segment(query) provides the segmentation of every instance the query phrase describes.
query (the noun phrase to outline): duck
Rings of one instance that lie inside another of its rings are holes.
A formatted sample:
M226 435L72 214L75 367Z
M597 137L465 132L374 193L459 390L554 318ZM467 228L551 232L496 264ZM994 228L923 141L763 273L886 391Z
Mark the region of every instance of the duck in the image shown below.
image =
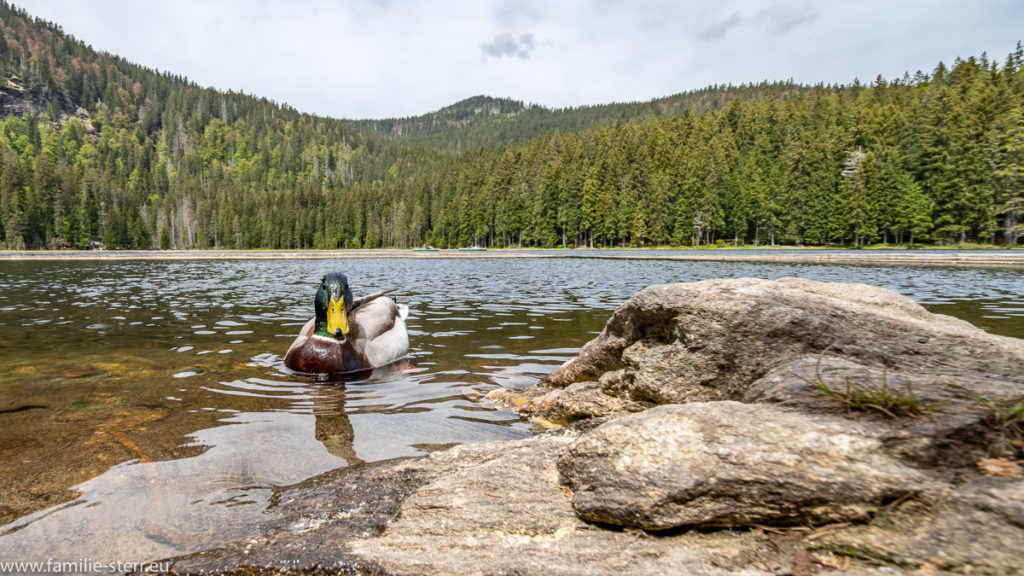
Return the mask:
M341 374L366 371L396 363L407 355L409 342L405 321L408 315L408 307L397 303L385 295L395 290L385 290L354 299L346 274L336 272L324 275L314 298L314 317L307 322L285 354L284 365L292 371L309 374Z

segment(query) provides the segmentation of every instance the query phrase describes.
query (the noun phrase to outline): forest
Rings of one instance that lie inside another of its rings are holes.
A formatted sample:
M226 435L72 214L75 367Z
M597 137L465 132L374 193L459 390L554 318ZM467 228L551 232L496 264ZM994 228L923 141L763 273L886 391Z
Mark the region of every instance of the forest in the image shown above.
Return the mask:
M889 80L879 77L867 84L801 86L788 82L712 87L655 100L555 110L505 99L476 97L419 118L356 120L321 118L257 96L200 87L181 76L149 69L87 46L50 24L0 1L0 249L258 249L406 248L415 246L566 247L749 245L989 244L1015 246L1024 238L1024 59L1021 44L1001 62L982 54Z

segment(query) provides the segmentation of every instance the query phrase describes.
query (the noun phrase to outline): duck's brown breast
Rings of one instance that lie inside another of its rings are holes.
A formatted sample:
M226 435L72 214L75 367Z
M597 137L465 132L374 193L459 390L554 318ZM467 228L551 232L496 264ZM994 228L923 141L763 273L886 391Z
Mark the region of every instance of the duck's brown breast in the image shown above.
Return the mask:
M371 367L365 356L357 352L351 344L352 338L342 344L335 340L318 336L312 336L303 346L290 350L285 359L285 366L294 371L313 374L334 374L365 370Z

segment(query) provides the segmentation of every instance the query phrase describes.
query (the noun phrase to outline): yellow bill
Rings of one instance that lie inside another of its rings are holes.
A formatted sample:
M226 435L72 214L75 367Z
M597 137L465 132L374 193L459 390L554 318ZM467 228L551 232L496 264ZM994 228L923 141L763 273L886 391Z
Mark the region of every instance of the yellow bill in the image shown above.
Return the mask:
M333 336L337 336L340 330L340 335L347 335L349 331L349 326L346 312L344 304L344 298L339 301L330 296L327 312L327 332Z

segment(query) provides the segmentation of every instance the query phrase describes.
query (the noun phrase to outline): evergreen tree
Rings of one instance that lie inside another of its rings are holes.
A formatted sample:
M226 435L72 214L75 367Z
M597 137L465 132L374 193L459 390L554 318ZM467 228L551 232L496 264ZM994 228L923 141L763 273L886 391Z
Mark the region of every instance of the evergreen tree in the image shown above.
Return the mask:
M993 134L989 148L989 155L991 166L991 173L998 196L995 204L997 209L1002 215L1004 241L1006 245L1016 245L1024 235L1024 106L1017 104L1004 115Z

